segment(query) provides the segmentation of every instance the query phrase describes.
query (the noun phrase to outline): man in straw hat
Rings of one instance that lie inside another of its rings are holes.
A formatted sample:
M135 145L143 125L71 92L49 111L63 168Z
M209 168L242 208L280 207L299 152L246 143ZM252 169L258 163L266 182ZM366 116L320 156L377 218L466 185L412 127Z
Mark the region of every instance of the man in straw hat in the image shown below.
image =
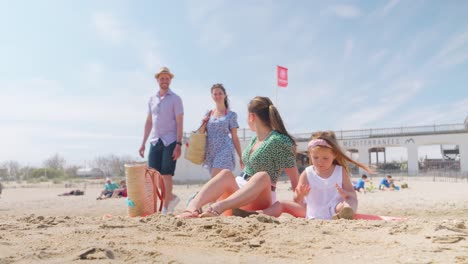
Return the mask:
M174 76L167 67L163 67L154 75L159 85L159 92L150 97L148 105L148 113L144 129L144 134L143 141L139 150L140 157L144 158L145 146L146 142L149 136L150 148L148 158L148 166L159 171L163 177L165 186L165 199L170 202L164 202L162 213L172 213L174 209L180 200L177 196L172 194L173 184L172 178L176 167L176 160L181 156L181 152L183 131L183 104L181 98L169 88L171 81Z

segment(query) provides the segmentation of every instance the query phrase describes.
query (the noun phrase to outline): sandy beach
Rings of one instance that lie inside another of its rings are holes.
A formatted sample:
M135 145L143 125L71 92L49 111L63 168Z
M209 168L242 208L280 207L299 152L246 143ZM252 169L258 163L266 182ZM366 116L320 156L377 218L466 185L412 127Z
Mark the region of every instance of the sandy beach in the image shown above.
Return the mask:
M161 263L283 263L468 263L468 182L456 183L420 181L409 180L409 189L390 192L378 191L359 195L359 213L407 217L403 222L352 220L325 221L298 219L286 215L276 218L259 215L247 218L233 217L221 217L205 219L179 219L171 215L155 215L144 218L127 218L127 208L124 199L95 200L100 189L98 185L87 186L84 196L59 197L58 194L71 190L58 185L50 185L33 188L15 188L7 184L0 199L0 263ZM199 185L176 185L174 191L183 200L176 208L176 212L182 212L189 195L199 189ZM281 182L278 188L278 199L291 199L292 194L287 183Z

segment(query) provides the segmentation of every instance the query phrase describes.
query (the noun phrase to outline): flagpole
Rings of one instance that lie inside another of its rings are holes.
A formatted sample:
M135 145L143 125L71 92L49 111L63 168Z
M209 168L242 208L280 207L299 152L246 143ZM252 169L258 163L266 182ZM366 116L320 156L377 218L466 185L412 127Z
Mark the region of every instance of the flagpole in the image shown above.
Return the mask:
M276 86L275 93L276 98L275 101L275 106L278 107L278 92L279 88L280 87Z

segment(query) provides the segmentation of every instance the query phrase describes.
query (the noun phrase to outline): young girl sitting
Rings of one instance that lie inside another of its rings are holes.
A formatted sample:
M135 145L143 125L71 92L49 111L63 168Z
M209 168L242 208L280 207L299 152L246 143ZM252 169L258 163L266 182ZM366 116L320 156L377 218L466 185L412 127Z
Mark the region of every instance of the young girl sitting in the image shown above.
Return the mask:
M305 217L309 219L335 219L340 218L349 219L353 219L358 204L356 193L350 179L348 172L347 162L355 164L371 174L372 172L368 167L347 157L338 145L334 132L330 131L324 132L317 132L313 134L312 139L308 144L309 157L312 165L306 168L300 176L298 185L294 194L294 202L290 201L282 201L274 203L271 207L257 212L273 216L278 216L285 212L297 217ZM237 209L233 211L234 215L244 216L249 213L242 210Z

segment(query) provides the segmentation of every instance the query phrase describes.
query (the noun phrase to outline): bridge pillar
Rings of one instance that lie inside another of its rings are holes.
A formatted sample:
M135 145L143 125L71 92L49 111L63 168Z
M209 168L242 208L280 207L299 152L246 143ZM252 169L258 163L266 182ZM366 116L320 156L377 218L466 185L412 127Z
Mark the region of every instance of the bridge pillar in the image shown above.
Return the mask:
M367 148L358 148L358 161L363 164L367 166L369 166L370 161L369 154L369 149ZM363 169L359 168L359 171L360 175L364 174L368 174Z
M468 143L461 143L463 144L459 144L460 163L460 171L463 173L468 173Z
M407 147L408 167L408 175L417 175L419 171L418 156L418 146L416 145L408 145Z

